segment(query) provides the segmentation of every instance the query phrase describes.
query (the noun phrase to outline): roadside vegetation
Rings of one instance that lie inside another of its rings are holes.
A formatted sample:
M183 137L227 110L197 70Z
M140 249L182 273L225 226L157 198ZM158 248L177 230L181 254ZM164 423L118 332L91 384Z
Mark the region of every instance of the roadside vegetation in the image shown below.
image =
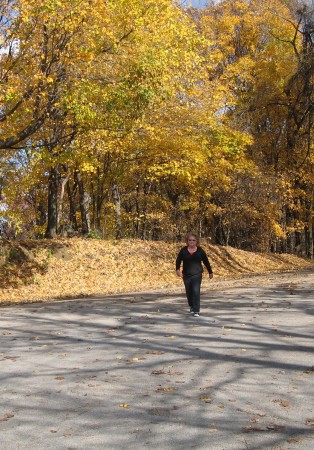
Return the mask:
M196 231L215 245L229 246L254 252L291 253L313 258L314 161L313 156L313 68L314 48L313 39L314 13L310 2L299 0L226 0L209 3L205 10L188 7L189 2L138 0L101 1L97 0L3 0L0 7L0 233L7 239L29 239L80 236L107 239L131 239L180 242L188 230Z
M176 277L174 263L176 255L182 244L133 240L108 241L89 239L74 238L70 239L13 241L3 241L0 253L0 304L20 303L58 299L102 296L151 290L182 289L182 281ZM292 255L284 254L278 255L253 253L229 247L217 246L203 242L202 245L208 253L214 272L214 281L278 272L293 271L313 267L313 261ZM204 284L210 287L210 283L204 275Z

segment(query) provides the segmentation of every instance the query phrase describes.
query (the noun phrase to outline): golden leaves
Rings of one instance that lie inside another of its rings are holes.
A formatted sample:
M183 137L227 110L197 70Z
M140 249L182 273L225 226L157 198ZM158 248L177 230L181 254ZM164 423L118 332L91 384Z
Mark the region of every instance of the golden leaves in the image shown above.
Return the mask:
M44 241L34 241L30 242L34 249L32 253L35 262L16 265L12 264L10 270L0 270L0 301L24 301L28 302L39 298L44 301L53 298L59 298L128 292L144 291L150 289L158 289L162 286L181 286L180 280L176 277L173 268L173 262L178 248L176 244L167 243L168 252L164 253L164 242L132 240L123 240L119 242L107 241L105 246L103 240L74 238L57 240L51 245L57 247L58 251L51 249ZM225 247L215 246L206 246L208 253L212 255L212 260L216 275L220 277L237 277L243 268L249 273L261 273L311 267L311 262L292 255L278 255L275 259L270 256L257 253L250 253L229 247L227 253ZM111 328L103 330L111 338L115 336L118 330ZM170 329L166 335L167 342L177 342ZM160 355L165 352L156 348L144 354ZM232 329L227 325L221 329L223 333L232 333ZM232 267L228 266L229 257L237 263ZM41 336L33 336L33 342L40 342ZM117 360L123 360L125 356L117 352ZM41 283L33 283L35 275L40 278ZM158 270L155 269L158 261ZM141 355L132 355L136 357Z
M156 391L168 392L172 392L176 390L176 388L174 387L166 387L160 386L158 387L157 387Z

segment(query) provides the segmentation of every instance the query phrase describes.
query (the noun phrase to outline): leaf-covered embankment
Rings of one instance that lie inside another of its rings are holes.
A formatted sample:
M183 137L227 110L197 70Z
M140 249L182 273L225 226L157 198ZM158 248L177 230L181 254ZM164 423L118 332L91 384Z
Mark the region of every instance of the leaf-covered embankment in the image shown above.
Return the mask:
M182 281L175 276L174 263L178 251L182 244L133 240L110 241L74 238L55 240L34 240L14 242L2 241L0 249L0 303L44 301L55 299L95 296L168 288L182 288ZM231 279L246 275L268 273L302 269L314 266L313 261L286 254L277 255L252 253L228 247L222 247L209 244L201 244L209 256L216 279Z

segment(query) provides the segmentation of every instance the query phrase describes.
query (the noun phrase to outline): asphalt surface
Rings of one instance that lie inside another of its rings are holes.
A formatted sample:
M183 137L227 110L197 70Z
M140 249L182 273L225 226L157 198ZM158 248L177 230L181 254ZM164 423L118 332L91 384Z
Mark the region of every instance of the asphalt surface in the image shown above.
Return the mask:
M202 289L201 316L196 319L189 314L183 290L131 294L99 298L0 307L0 362L0 450L31 449L220 449L244 450L273 449L314 449L314 366L313 343L314 309L314 272L307 271L300 273L289 273L225 282L205 282Z

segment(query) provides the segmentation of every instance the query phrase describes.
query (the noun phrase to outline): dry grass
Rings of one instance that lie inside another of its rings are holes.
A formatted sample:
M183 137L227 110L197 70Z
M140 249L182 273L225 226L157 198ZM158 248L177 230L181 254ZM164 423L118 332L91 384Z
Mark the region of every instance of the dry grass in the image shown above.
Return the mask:
M175 276L174 263L177 252L182 245L157 242L146 242L134 240L108 241L75 238L49 241L26 241L15 243L3 241L0 254L1 265L0 270L0 303L11 303L41 301L69 298L85 297L168 288L182 288L182 281ZM313 267L313 262L293 255L269 255L252 253L236 249L216 246L202 245L207 252L213 268L215 279L230 279L245 275L278 272Z

